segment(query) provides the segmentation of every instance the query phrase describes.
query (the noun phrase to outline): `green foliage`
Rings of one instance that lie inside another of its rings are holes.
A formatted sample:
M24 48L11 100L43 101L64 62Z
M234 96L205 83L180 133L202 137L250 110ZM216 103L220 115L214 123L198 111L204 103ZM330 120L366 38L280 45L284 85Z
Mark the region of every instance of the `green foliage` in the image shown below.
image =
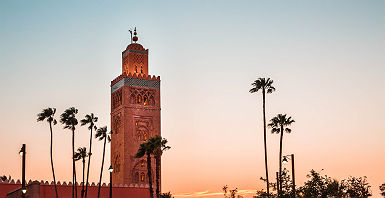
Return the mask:
M111 140L110 134L112 134L112 132L111 130L109 134L107 132L107 126L103 126L105 127L101 127L97 129L95 136L95 138L99 140L100 141L105 139L106 137L109 143Z
M174 198L170 192L166 193L159 194L161 195L158 197L163 198Z
M166 149L167 150L171 148L171 147L167 145L168 141L167 139L160 137L162 136L156 135L158 136L151 137L148 142L150 143L153 148L153 154L156 156L160 157Z
M381 190L381 195L385 197L385 183L380 186L379 185L380 192Z
M78 112L77 108L71 107L67 109L61 114L60 122L63 124L64 124L64 129L68 129L75 130L75 126L79 123L78 122L75 116Z
M309 180L305 182L304 186L299 189L297 193L303 194L304 197L340 197L342 194L342 187L337 180L332 179L326 175L324 176L320 175L320 173L315 171L316 170L311 170L309 175L308 173L307 178L308 176Z
M152 154L154 149L153 148L151 144L148 141L146 142L141 143L135 157L138 158L140 158L147 154Z
M94 116L94 115L92 112L90 115L86 115L84 119L81 120L81 126L87 125L87 124L89 125L88 128L90 130L92 129L97 130L97 126L96 128L95 123L96 122L98 121L98 117Z
M55 108L45 108L47 109L43 109L42 112L37 115L38 116L37 121L37 122L41 121L45 121L43 120L47 119L47 122L51 123L52 122L55 126L57 123L57 121L53 118L54 114L55 116L56 110Z
M266 78L259 78L253 82L252 85L253 88L249 90L250 93L254 93L259 91L261 88L264 92L266 90L267 93L271 93L276 90L275 89L272 85L273 82L274 81L269 78L265 79Z
M87 150L86 152L86 147L79 147L77 151L74 156L75 161L81 160L82 158L83 162L87 156L88 158Z
M7 176L4 175L0 177L0 180L5 181L9 180L8 179Z
M222 191L224 192L224 197L227 198L235 198L238 192L238 189L237 188L230 190L229 191L228 185L226 185L222 187ZM230 194L230 196L227 196L228 191ZM238 197L240 197L239 194Z
M285 126L289 126L294 122L295 122L291 117L287 117L287 115L285 114L278 114L277 116L271 119L269 124L268 125L269 128L270 126L272 134L273 133L280 133L282 129L283 130L288 133L292 132L290 128L284 128Z
M310 179L305 182L304 186L300 187L297 192L303 196L300 197L319 197L323 198L332 197L348 197L365 198L371 196L370 190L370 186L367 182L366 177L360 177L358 178L354 177L350 177L340 182L327 176L327 175L323 176L319 173L313 170L311 170L309 175L306 176Z
M360 177L358 178L354 177L350 177L347 179L341 181L342 187L343 185L343 190L346 195L350 197L358 197L362 198L371 196L370 187L371 187L368 183L366 177L364 176L365 177Z

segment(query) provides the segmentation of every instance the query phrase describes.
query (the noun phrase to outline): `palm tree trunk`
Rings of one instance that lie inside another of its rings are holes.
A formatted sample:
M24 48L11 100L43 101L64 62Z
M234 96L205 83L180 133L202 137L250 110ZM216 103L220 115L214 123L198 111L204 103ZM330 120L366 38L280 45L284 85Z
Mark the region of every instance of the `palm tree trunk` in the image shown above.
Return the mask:
M269 188L269 184L268 167L268 162L267 149L267 145L266 141L267 137L266 130L266 124L265 107L265 91L264 89L262 90L263 96L263 115L264 131L264 147L265 163L265 169L266 177L267 193L269 198L270 196Z
M157 198L161 197L160 196L160 170L161 166L160 168L161 164L160 166L161 161L161 157L158 153L158 156L157 154L155 158L156 160L156 194Z
M82 179L82 183L81 198L85 197L84 196L84 179L85 173L84 175L85 171L85 161L84 157L82 161L83 165L83 169L82 173L83 172Z
M92 130L93 126L91 126L90 144L89 151L87 170L86 183L85 194L85 198L87 198L88 186L89 174L90 166L92 151L91 153L92 147L92 143L93 135L92 137L93 128Z
M152 175L151 160L151 155L149 154L147 154L147 166L148 174L149 184L150 198L153 198L153 192L152 179Z
M100 176L98 190L98 198L100 198L101 183L103 170L104 162L105 153L106 141L107 137L105 137L104 140L103 154L102 161Z
M279 192L278 197L280 197L282 193L282 149L283 133L284 133L283 129L283 125L281 125L281 129L280 133L281 131L280 138L280 143L279 160L279 189L281 189L277 192Z
M75 198L77 198L77 188L76 181L77 183L76 177L76 173L75 158L74 159L75 151L74 141L75 139L75 130L73 126L72 131L72 150L73 156L72 154L73 168L73 193L75 196Z
M58 193L56 183L56 179L54 170L53 155L53 151L52 153L53 147L53 139L52 124L53 123L49 122L50 130L50 154L51 162L51 166L53 177L55 190L56 196L56 198L58 198Z
M72 182L73 182L72 186L73 184L72 189L72 198L76 197L75 196L75 162L74 158L75 154L74 147L74 130L72 130L72 154L73 170L73 177Z

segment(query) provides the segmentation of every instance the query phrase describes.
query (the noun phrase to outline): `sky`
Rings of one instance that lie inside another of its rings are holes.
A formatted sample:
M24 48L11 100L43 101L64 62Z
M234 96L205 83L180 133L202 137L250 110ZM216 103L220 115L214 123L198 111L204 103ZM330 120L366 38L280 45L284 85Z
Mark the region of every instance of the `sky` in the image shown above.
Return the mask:
M245 197L251 197L254 190L264 188L264 183L258 179L264 175L262 97L260 93L250 94L251 83L260 76L274 79L275 92L267 95L266 112L268 120L279 113L286 113L295 120L291 134L284 134L283 154L295 154L296 183L301 186L312 168L339 180L352 176L366 176L375 197L379 197L378 185L385 183L385 131L383 127L385 110L385 1L376 0L250 1L44 1L0 0L0 7L0 121L0 174L20 178L20 157L18 153L22 143L27 143L27 180L51 180L49 149L49 132L47 123L36 123L36 116L44 107L57 107L57 118L66 108L73 106L79 109L79 119L92 112L99 116L99 126L110 125L110 81L121 74L121 53L130 42L128 30L137 26L139 41L149 52L149 74L161 76L162 135L169 140L170 150L165 153L162 160L162 187L165 192L170 191L177 197L222 197L221 188L227 184L231 188L238 188ZM71 181L71 133L58 124L54 129L55 172L59 181ZM270 180L273 180L278 167L279 136L269 133L267 138ZM102 143L95 141L91 178L92 182L98 180L101 157ZM86 127L79 127L76 133L76 147L88 145L89 134ZM106 163L111 158L107 154Z

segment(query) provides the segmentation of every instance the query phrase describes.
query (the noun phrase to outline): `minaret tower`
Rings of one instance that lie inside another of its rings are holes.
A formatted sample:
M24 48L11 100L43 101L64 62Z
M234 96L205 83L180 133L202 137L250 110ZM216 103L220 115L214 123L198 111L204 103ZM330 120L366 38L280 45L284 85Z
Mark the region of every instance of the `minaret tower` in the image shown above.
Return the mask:
M122 53L122 74L111 82L111 127L113 131L111 143L111 164L114 168L113 177L114 184L125 184L129 185L134 184L144 185L148 184L148 179L146 164L146 158L134 158L137 152L140 144L144 142L150 137L161 134L160 109L160 76L157 77L148 75L148 55L149 51L136 41L138 41L137 33L135 28L131 43L127 47ZM153 159L153 176L152 180L155 181L154 177L155 173L155 164Z

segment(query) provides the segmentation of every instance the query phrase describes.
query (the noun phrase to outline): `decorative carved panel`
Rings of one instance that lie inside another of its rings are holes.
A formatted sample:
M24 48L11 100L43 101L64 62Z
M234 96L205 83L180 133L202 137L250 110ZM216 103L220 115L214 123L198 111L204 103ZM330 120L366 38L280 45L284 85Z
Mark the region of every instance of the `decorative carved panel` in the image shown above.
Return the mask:
M118 114L114 116L113 117L113 128L112 126L114 134L119 134L121 130L121 113Z
M122 91L121 89L117 91L112 94L112 109L114 109L118 107L122 104Z
M131 87L130 90L130 103L133 104L137 104L154 106L156 104L155 97L155 90L150 89L146 88L135 88Z

